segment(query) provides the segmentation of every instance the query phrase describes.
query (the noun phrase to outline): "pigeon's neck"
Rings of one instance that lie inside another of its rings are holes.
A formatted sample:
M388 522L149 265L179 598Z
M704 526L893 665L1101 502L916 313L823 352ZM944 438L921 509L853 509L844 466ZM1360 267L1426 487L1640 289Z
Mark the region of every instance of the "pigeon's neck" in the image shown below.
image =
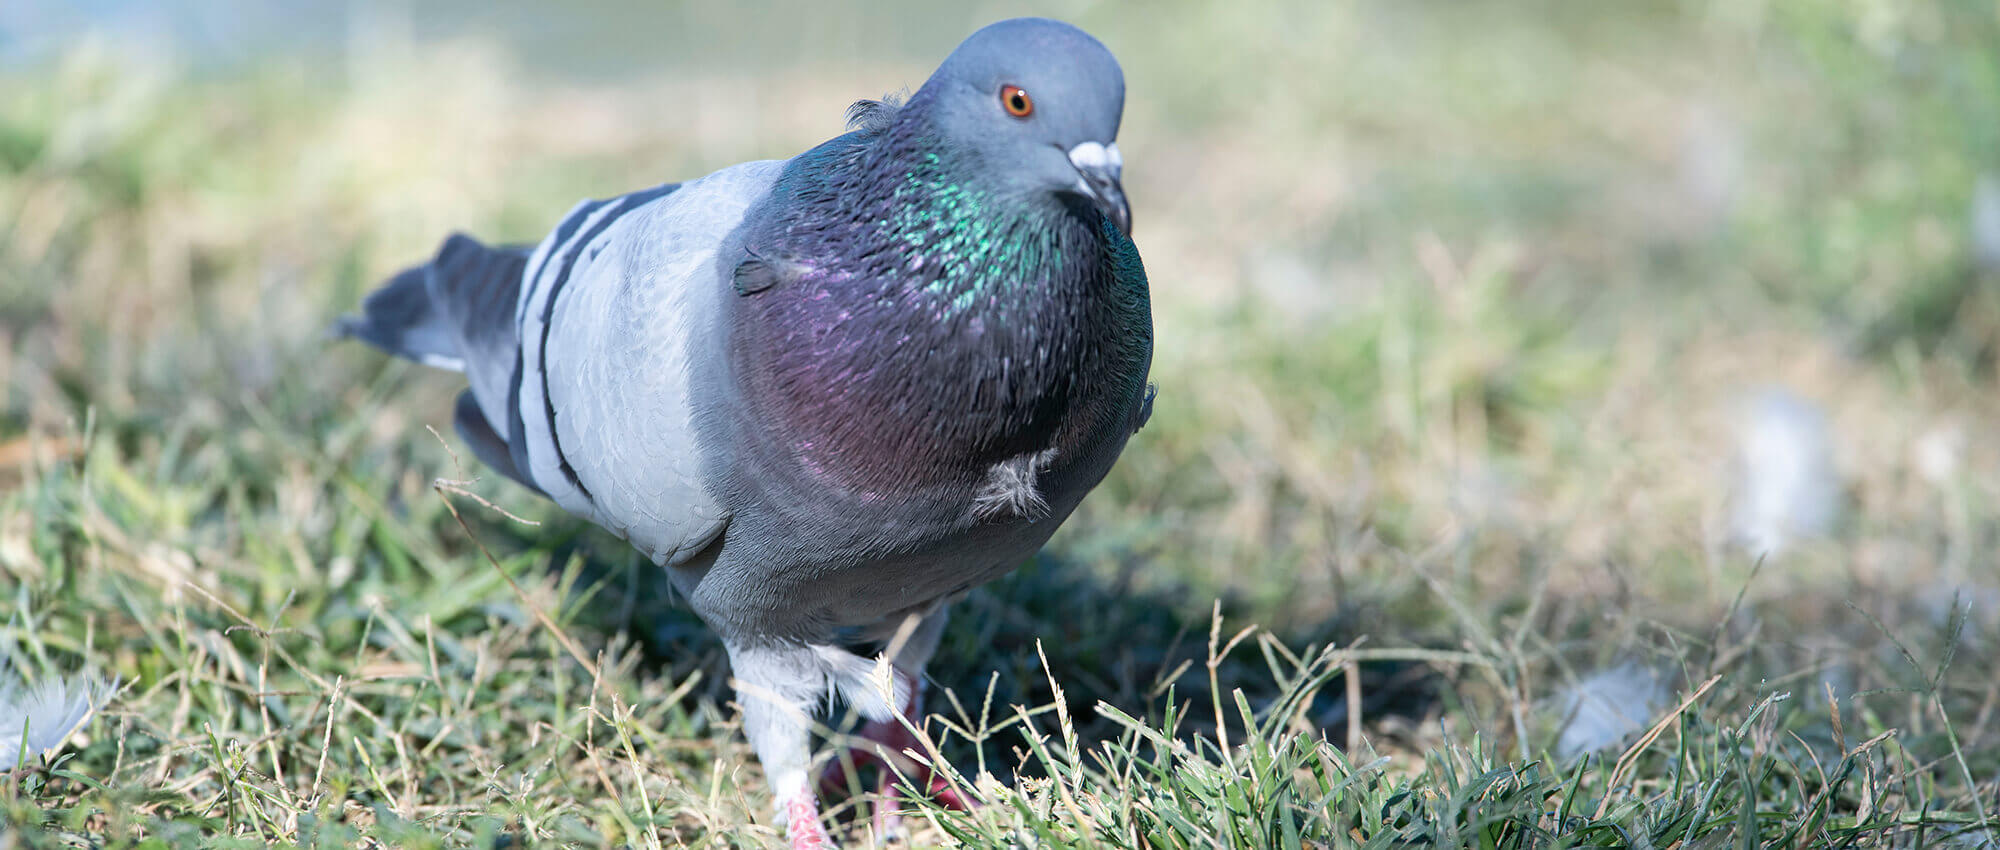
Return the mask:
M896 300L949 317L970 313L983 302L1036 301L1089 272L1073 265L1105 250L1095 214L1082 204L1069 204L1046 192L1027 191L1002 179L1007 164L985 162L981 153L946 143L923 116L926 111L922 93L891 122L874 130L847 134L801 156L781 179L772 196L785 200L777 225L749 238L751 252L778 258L799 275Z
M982 479L994 463L1051 449L1075 449L1124 415L1143 388L1151 350L1150 310L1144 274L1129 240L1092 208L1021 194L976 179L993 166L935 146L916 122L898 122L877 138L845 137L801 157L772 193L785 210L745 237L748 252L788 269L786 283L741 297L732 353L768 450L797 464L812 478L866 496Z
M922 139L893 139L867 191L854 196L875 226L858 235L860 244L895 262L891 290L945 320L986 309L1047 303L1063 287L1073 285L1089 273L1078 262L1097 259L1105 248L1086 218L1052 198L1024 195L968 177L991 169L968 152L941 153ZM911 146L898 150L896 142Z

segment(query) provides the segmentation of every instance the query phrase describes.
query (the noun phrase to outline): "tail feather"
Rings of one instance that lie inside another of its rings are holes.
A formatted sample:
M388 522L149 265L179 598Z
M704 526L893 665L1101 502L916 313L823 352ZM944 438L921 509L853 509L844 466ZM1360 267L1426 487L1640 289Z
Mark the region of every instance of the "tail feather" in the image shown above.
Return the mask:
M519 379L520 333L516 310L531 249L519 246L490 247L462 234L449 236L429 266L429 297L451 332L457 354L465 360L473 396L493 431L504 441L511 439L510 398Z
M431 262L399 272L364 300L361 313L340 318L332 329L337 335L359 339L393 355L466 374L471 389L459 397L455 418L457 429L484 463L539 492L543 490L523 473L525 453L510 442L519 420L515 401L521 376L517 303L530 249L517 246L489 247L460 233L447 238Z
M439 368L465 373L487 421L504 427L492 429L504 441L508 435L504 413L513 383L517 380L518 336L516 305L529 250L518 246L490 247L460 233L449 237L429 263L401 271L365 299L361 313L340 318L332 329L336 335L359 339L388 353Z
M342 316L333 329L339 335L359 339L388 353L439 368L464 372L465 363L446 317L432 302L427 283L431 267L419 266L402 271L365 299L361 314Z

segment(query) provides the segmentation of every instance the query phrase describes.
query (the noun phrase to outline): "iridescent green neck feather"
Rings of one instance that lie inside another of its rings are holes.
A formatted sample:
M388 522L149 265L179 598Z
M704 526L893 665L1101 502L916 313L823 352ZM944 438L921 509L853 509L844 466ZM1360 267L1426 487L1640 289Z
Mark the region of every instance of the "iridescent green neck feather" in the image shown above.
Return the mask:
M947 317L969 310L983 298L994 299L997 288L1038 284L1061 275L1064 255L1057 244L1068 210L1024 203L954 176L938 154L923 154L905 173L902 186L892 196L892 212L878 220L884 229L881 235L905 245L907 280L920 286L927 295L943 299Z

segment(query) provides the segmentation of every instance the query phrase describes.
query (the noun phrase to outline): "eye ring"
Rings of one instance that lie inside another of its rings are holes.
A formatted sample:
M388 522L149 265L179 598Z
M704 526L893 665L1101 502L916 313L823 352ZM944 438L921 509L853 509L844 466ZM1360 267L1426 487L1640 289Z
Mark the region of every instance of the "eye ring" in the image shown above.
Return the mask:
M1001 87L999 97L1002 108L1010 115L1017 118L1026 118L1032 115L1034 111L1034 103L1032 98L1025 89L1013 84L1006 84Z

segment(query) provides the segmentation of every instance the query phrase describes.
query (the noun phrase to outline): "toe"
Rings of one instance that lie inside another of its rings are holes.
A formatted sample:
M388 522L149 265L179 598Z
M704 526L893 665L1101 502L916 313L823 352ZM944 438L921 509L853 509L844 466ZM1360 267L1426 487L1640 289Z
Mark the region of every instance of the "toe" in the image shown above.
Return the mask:
M835 846L820 821L817 803L810 794L793 797L786 805L786 817L791 850L832 850Z

